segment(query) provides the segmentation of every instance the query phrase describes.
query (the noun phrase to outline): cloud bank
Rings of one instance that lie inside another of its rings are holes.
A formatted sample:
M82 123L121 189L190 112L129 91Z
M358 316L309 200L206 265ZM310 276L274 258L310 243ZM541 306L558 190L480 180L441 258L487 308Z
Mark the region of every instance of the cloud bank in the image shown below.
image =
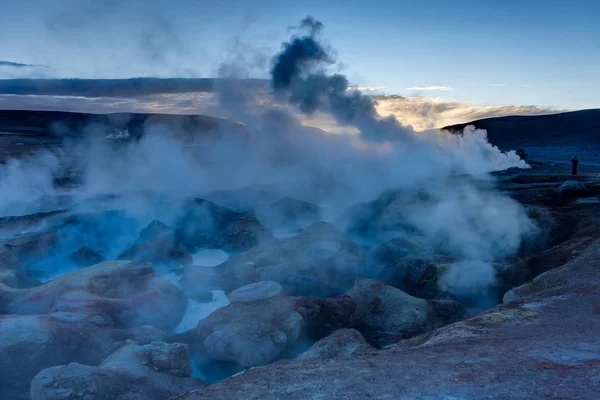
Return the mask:
M17 62L8 61L4 61L0 60L0 67L4 67L21 68L33 67L37 67L36 65L19 63Z
M436 128L488 118L515 115L540 115L557 113L566 110L530 105L483 106L443 98L411 97L392 95L380 95L373 97L377 104L377 111L382 115L393 115L413 125L416 129L421 130Z
M226 116L218 106L218 95L215 91L217 86L240 85L248 88L252 93L249 101L258 104L269 101L269 92L268 81L260 79L228 80L202 79L176 79L136 78L124 80L32 80L25 79L0 80L0 109L19 109L65 111L92 113L136 112L178 114L203 114L219 117ZM383 116L393 116L420 131L473 121L479 119L512 115L539 115L557 113L565 110L529 105L483 106L437 97L421 97L378 94L385 88L374 86L349 86L349 91L361 92L370 97L374 102L377 112ZM326 115L315 115L301 117L306 123L330 131L343 129L333 120Z

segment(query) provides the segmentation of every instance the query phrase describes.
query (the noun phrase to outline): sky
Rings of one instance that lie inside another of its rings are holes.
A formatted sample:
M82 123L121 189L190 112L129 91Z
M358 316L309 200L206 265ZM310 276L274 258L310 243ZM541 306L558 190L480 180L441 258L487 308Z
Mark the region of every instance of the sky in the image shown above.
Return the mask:
M0 78L124 78L144 76L175 77L215 77L223 74L222 63L242 66L234 73L243 77L267 78L271 58L290 35L289 28L309 14L324 23L324 38L336 50L339 70L348 76L351 83L378 96L385 106L380 107L383 112L394 112L398 107L397 95L446 111L446 104L458 104L467 108L492 109L507 107L507 111L529 110L524 113L595 108L600 105L600 0L505 0L501 1L449 0L344 0L314 1L259 0L249 1L227 0L20 0L0 0Z

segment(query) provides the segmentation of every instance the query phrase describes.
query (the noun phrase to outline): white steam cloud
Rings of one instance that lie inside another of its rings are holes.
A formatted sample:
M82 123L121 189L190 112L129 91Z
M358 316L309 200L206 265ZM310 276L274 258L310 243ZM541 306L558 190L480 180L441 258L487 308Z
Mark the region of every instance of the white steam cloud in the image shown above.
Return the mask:
M43 197L55 194L53 182L54 175L57 171L59 166L59 160L55 155L48 152L44 152L35 158L19 159L9 159L5 164L0 166L0 216L8 216L26 214L37 210L40 206L39 202Z
M345 78L320 72L294 76L271 95L269 101L252 102L253 91L239 86L225 85L218 88L220 111L245 125L223 129L216 135L157 126L148 126L142 139L117 146L111 140L90 140L70 150L85 171L83 184L77 191L82 194L154 192L174 198L205 195L213 191L255 186L267 186L280 193L326 206L332 219L357 202L373 200L385 189L394 188L413 194L424 193L435 201L415 202L400 212L423 235L432 239L442 239L454 255L462 259L460 270L456 270L448 277L457 287L475 277L487 280L493 279L491 263L511 254L520 246L521 240L532 232L533 226L518 203L493 188L489 171L528 166L513 152L504 153L487 142L485 131L468 128L460 136L436 131L418 132L392 118L381 118L371 100L344 85ZM52 180L58 161L41 155L34 159L10 162L3 167L0 182L1 212L5 215L21 213L43 196L53 193ZM290 104L299 106L302 111L328 113L341 124L355 127L360 134L333 134L301 125L296 113L288 112ZM295 40L312 39L317 32L312 30L309 35ZM290 96L282 95L281 90L289 90Z

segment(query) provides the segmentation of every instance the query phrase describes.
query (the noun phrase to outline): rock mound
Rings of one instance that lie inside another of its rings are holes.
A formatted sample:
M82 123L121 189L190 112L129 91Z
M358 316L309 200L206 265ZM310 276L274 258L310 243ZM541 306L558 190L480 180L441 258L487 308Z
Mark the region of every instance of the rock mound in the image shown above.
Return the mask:
M197 198L188 201L183 206L182 216L176 221L175 226L182 234L182 238L188 246L195 248L208 247L217 247L227 251L238 252L247 250L270 238L271 234L252 214L244 212L236 212L203 199Z
M185 392L206 386L203 382L191 377L192 368L190 356L187 347L181 344L167 344L163 342L153 342L147 345L141 345L132 342L125 345L107 358L98 366L91 366L74 363L49 368L38 373L31 383L31 398L43 400L56 400L75 397L90 399L136 399L143 400L151 398L170 398Z
M373 348L356 329L340 329L315 343L310 349L299 356L295 359L301 360L312 359L329 359L339 357L344 357L362 354L373 350Z
M231 292L228 296L231 303L243 303L264 300L280 295L282 291L282 287L278 283L270 281L263 281L244 286Z
M196 340L207 354L214 360L234 362L245 367L251 367L266 364L279 358L287 347L294 344L299 337L304 325L303 316L295 310L293 301L283 298L272 298L261 302L243 303L235 303L214 312L207 318L201 321L195 330Z
M573 180L567 180L557 190L560 195L567 196L574 196L584 194L588 191L587 190L585 184L581 182Z
M356 277L363 276L366 265L364 250L345 235L326 222L319 222L310 226L302 233L289 239L273 240L234 257L210 271L203 270L187 276L197 276L200 285L212 281L215 286L230 291L251 283L262 281L273 281L279 283L286 295L311 295L325 297L336 295L351 287Z
M44 368L76 362L91 365L97 365L113 351L114 343L128 339L134 340L143 344L166 339L166 333L150 327L141 327L129 329L114 329L109 318L98 315L90 315L83 313L60 312L46 315L8 315L0 316L0 385L0 399L28 399L31 379Z
M44 314L65 311L91 316L109 317L113 324L118 327L129 327L149 325L168 330L174 328L180 321L187 307L187 300L179 288L165 280L157 278L151 264L126 261L107 261L60 277L33 288L21 289L14 289L0 286L0 312L23 315Z
M92 265L98 264L106 260L104 257L93 250L85 246L83 246L69 257L73 262L80 266L85 267Z

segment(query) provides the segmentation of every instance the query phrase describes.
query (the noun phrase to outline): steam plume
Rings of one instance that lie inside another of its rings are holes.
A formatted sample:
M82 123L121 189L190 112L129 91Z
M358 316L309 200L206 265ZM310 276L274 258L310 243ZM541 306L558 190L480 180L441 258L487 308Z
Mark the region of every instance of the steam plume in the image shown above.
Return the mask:
M393 140L407 137L413 131L412 127L403 126L395 117L382 118L377 114L373 100L358 91L349 90L349 83L346 77L339 74L327 75L325 66L334 62L333 58L322 44L318 42L317 36L323 30L323 24L308 16L301 22L300 27L308 30L308 34L304 36L293 36L289 43L284 43L282 52L275 57L272 73L272 81L274 89L280 92L287 92L290 103L299 105L301 111L310 114L317 111L330 112L339 124L346 125L350 124L359 128L362 137L371 140Z
M504 153L487 143L485 131L468 128L459 136L432 131L419 134L393 117L383 118L377 114L373 100L355 90L348 90L348 80L342 74L328 74L327 69L333 62L330 49L319 40L324 25L309 17L299 24L307 33L302 36L293 36L274 59L271 78L275 96L258 104L247 100L253 96L252 88L230 84L218 86L220 106L245 126L225 127L216 135L208 135L181 127L169 127L158 124L146 126L144 137L139 141L114 147L109 140L93 140L82 144L71 153L85 155L77 160L85 169L84 182L78 193L82 195L94 195L108 192L121 194L149 191L173 198L207 195L216 190L228 190L254 186L267 187L278 193L317 203L324 207L326 219L333 220L348 207L358 202L374 200L385 189L394 188L414 197L415 201L398 211L422 235L432 240L442 240L454 256L462 260L461 269L487 269L488 273L471 274L480 277L493 277L492 262L510 255L517 249L522 239L533 232L533 226L518 203L493 189L489 171L528 166L513 152ZM355 127L359 134L331 134L301 125L290 106L308 114L328 113L340 124ZM33 202L40 194L22 187L20 174L31 174L31 162L3 169L8 175L1 183L2 194L19 193ZM164 210L158 210L147 204L132 203L126 211L141 219L135 226L141 228L154 218L164 217ZM51 187L51 174L38 174L39 186L46 196ZM451 277L454 282L470 274L454 273ZM423 193L435 201L417 201Z

